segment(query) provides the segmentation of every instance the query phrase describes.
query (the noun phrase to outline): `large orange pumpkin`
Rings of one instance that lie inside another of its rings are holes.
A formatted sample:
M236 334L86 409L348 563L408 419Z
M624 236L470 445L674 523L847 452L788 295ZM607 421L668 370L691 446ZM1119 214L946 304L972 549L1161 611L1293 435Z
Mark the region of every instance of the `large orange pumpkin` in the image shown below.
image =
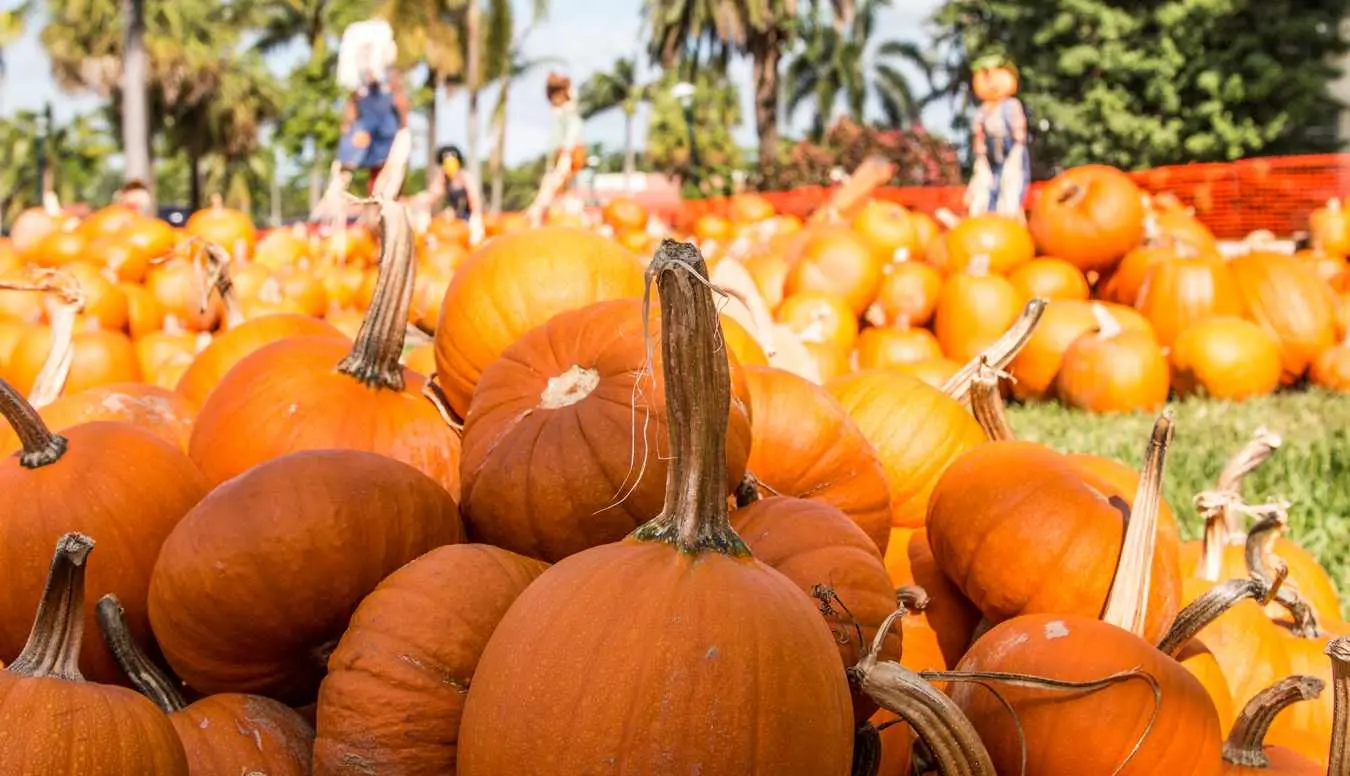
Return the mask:
M179 520L207 493L208 485L181 449L140 428L119 422L96 422L68 427L59 434L51 433L38 414L8 385L0 382L0 410L21 441L23 449L0 460L0 492L16 496L0 503L0 566L5 567L8 581L0 595L0 654L15 655L23 647L32 608L38 597L45 557L58 537L72 530L99 537L102 561L90 570L89 583L92 594L116 593L126 604L131 629L139 640L147 641L150 634L145 605L151 570L162 542ZM90 679L112 683L126 681L110 655L97 639L85 640L80 661ZM87 631L94 632L93 611L87 616Z
M791 265L786 278L786 293L790 296L799 292L815 291L837 296L846 303L856 317L861 315L874 300L883 279L883 263L874 253L870 244L860 235L845 227L821 226L809 227L797 236L796 250L789 260Z
M1282 366L1279 343L1259 326L1245 319L1229 316L1212 316L1200 320L1182 330L1175 340L1169 355L1172 371L1172 386L1183 396L1200 392L1216 398L1235 400L1272 393L1279 386Z
M752 442L746 468L765 493L817 500L835 506L851 518L874 542L884 554L890 532L890 498L885 473L870 443L834 398L825 389L801 377L779 369L764 367L747 367L742 370L750 393Z
M875 449L884 469L890 491L892 526L922 527L932 491L943 471L958 456L985 441L984 432L960 403L917 378L892 370L869 370L854 373L830 382L826 387L853 420Z
M1242 317L1244 306L1234 277L1226 261L1218 257L1179 257L1157 262L1149 269L1134 305L1150 322L1160 343L1169 347L1179 334L1189 326L1206 317L1216 315Z
M1323 282L1305 266L1292 257L1282 254L1255 252L1236 258L1230 264L1237 287L1253 320L1280 342L1285 380L1292 381L1300 378L1317 356L1335 343L1335 324L1331 295Z
M1145 234L1144 224L1145 214L1141 190L1129 177L1117 169L1102 165L1089 165L1067 170L1048 183L1040 193L1029 217L1029 227L1041 252L1067 260L1083 271L1106 271L1141 242Z
M586 231L559 227L550 227L515 233L490 241L474 252L456 272L443 301L437 330L437 376L454 412L464 417L480 374L512 343L556 314L604 300L642 295L642 268L636 257L617 243Z
M149 613L155 634L171 667L188 685L201 692L237 692L262 694L296 705L314 701L332 649L361 600L392 572L433 548L462 541L465 535L454 500L435 482L406 464L372 453L350 450L320 450L293 453L267 462L216 488L180 520L163 544L150 581Z
M704 776L741 776L758 773L786 776L843 776L850 772L853 731L850 696L836 643L812 603L792 582L755 559L728 523L724 445L732 393L728 363L717 343L717 316L704 262L692 246L666 242L653 262L662 309L662 348L672 454L663 513L623 541L574 554L543 573L509 609L481 656L460 728L458 776L493 776L527 770L536 776L574 776L597 766L624 773L700 773ZM660 735L631 735L633 730L662 731Z
M412 235L403 206L391 203L382 208L386 224L378 292L353 346L334 336L300 337L279 340L239 360L210 393L199 411L190 443L190 454L213 483L223 482L260 463L297 450L342 448L376 452L409 463L441 483L453 495L459 495L459 440L432 403L421 394L426 378L400 365L413 286Z
M477 664L495 628L517 598L546 568L545 564L489 545L461 544L436 548L389 575L361 602L329 661L329 672L320 686L313 760L318 773L340 773L357 763L369 772L417 774L454 774L460 719Z
M663 357L651 352L655 345L645 338L642 301L624 298L561 314L521 338L481 375L463 429L462 508L471 533L477 539L524 555L554 562L591 547L619 540L660 511L668 462L663 454L671 431L666 426L664 384L650 379L646 370L659 370ZM750 451L749 399L736 369L736 398L732 405L725 461L731 479L722 484L727 495L739 484ZM659 323L649 318L652 336L659 334Z
M1035 257L1036 251L1031 235L1020 221L994 214L984 214L964 219L949 231L943 239L945 247L945 273L960 272L977 263L987 266L991 273L1005 275Z

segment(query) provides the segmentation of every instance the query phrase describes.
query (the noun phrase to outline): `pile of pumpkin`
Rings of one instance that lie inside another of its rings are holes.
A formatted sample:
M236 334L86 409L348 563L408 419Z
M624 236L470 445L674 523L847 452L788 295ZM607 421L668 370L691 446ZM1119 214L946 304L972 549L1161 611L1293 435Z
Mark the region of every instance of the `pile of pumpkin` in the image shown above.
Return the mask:
M1017 312L936 387L899 369L860 369L817 382L769 363L760 328L739 324L718 273L691 243L622 241L573 227L511 228L470 251L452 231L416 236L404 207L387 199L371 206L381 226L313 240L284 230L257 240L246 220L222 208L202 212L181 236L125 212L103 211L78 224L52 213L44 236L16 234L4 301L14 344L1 362L0 411L14 435L0 441L0 531L8 583L0 601L0 772L30 774L540 774L622 773L783 774L1196 774L1350 772L1350 633L1325 570L1285 534L1287 504L1244 499L1241 480L1280 446L1265 430L1234 455L1211 491L1192 495L1206 520L1204 541L1184 545L1160 483L1173 430L1170 412L1158 417L1140 474L1118 462L1018 441L1003 411L1003 373L1029 352L1058 302L1018 295ZM135 331L138 287L159 326ZM51 260L51 245L84 241L69 262ZM422 322L435 336L411 348ZM838 277L818 266L799 278ZM287 289L311 278L312 295Z
M829 222L811 223L778 214L763 196L743 193L730 200L726 215L704 214L688 230L712 259L733 258L740 267L723 269L723 279L804 344L770 360L821 382L856 369L899 369L939 385L1010 325L1030 297L1052 302L1035 337L1010 368L1013 395L1024 401L1057 398L1068 405L1092 411L1157 410L1174 393L1240 400L1306 381L1332 389L1350 390L1350 262L1350 217L1335 200L1311 216L1312 248L1294 252L1262 232L1227 247L1171 195L1147 198L1128 176L1110 167L1092 166L1068 171L1042 188L1026 224L993 214L959 219L941 211L939 219L876 199ZM626 206L605 213L619 235L632 235L642 213Z

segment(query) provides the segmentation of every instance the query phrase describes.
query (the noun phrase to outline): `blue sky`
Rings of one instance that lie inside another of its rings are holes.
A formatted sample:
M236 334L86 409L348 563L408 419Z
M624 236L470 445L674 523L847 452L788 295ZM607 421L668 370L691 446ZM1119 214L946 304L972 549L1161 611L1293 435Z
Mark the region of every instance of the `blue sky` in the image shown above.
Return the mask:
M556 57L575 80L581 81L593 72L607 68L617 57L635 54L639 48L639 0L553 0L550 15L534 26L524 48L528 58ZM8 68L0 110L32 109L51 99L57 118L88 110L97 103L91 97L61 93L51 79L48 64L37 37L37 29L30 29L23 39L5 51ZM544 67L516 81L510 94L507 153L510 164L532 158L544 149L548 137L550 115L543 97ZM896 0L895 7L882 12L877 28L877 40L898 39L925 40L924 21L941 0ZM466 124L464 97L441 99L438 115L440 140L462 143ZM749 61L737 61L731 72L741 91L745 121L737 130L737 138L747 144L754 144ZM587 139L618 148L623 138L623 119L617 114L593 118L586 127ZM943 131L951 118L946 106L935 106L925 118L931 128ZM278 54L272 65L283 72L299 52ZM523 24L528 19L530 0L515 0ZM639 114L637 132L640 143L645 134L645 115ZM486 95L485 109L495 97L495 89ZM0 0L0 8L13 7L13 0ZM424 158L416 148L414 159ZM804 124L802 116L793 125Z

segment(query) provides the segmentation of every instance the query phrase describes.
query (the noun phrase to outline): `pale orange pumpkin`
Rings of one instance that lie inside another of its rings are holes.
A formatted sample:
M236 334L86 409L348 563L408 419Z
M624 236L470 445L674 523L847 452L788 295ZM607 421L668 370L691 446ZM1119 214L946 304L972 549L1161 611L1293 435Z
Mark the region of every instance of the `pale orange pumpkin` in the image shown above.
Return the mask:
M855 317L862 314L874 300L883 280L883 262L878 259L869 243L860 235L845 227L823 226L805 229L795 242L796 250L789 258L791 266L787 274L785 290L788 296L810 290L839 296L849 305Z
M1007 278L986 272L981 262L971 266L968 270L949 277L939 296L934 316L934 331L947 357L960 362L968 362L976 357L1011 326L1021 313L1024 303L1021 295Z
M1244 319L1232 316L1210 316L1202 319L1183 329L1173 343L1169 356L1172 369L1172 384L1181 396L1201 392L1216 398L1233 400L1269 394L1278 388L1281 374L1281 357L1279 343L1258 325Z
M945 235L945 271L951 273L960 272L978 262L987 264L989 272L1005 275L1035 257L1036 251L1031 234L1021 222L995 214L984 214L962 220Z
M1093 310L1098 319L1098 330L1081 335L1066 351L1056 383L1059 395L1068 405L1095 412L1120 412L1158 409L1166 402L1169 391L1169 377L1167 360L1158 342L1151 335L1135 330L1124 329L1102 305L1094 305Z
M1234 259L1230 265L1238 289L1253 320L1280 342L1285 381L1290 382L1299 378L1322 352L1333 345L1335 340L1335 319L1331 293L1325 283L1293 257L1277 253L1255 252Z
M1048 300L1085 300L1089 298L1090 292L1087 280L1081 271L1073 264L1065 260L1053 257L1039 257L1017 268L1008 276L1010 281L1023 295L1025 299L1040 298Z
M1067 260L1083 271L1106 271L1141 242L1145 234L1145 213L1141 191L1129 176L1114 168L1102 165L1088 165L1068 170L1049 182L1041 192L1029 218L1030 230L1041 252Z
M805 291L787 296L778 308L776 315L777 321L785 325L806 343L827 344L846 352L852 349L859 335L858 318L846 301L837 295L819 291Z
M863 330L857 339L856 350L858 367L862 369L886 368L928 360L942 358L942 350L935 336L926 329L902 327L872 327Z
M878 292L874 308L880 312L881 321L888 325L903 323L914 326L923 326L929 323L933 315L942 286L942 276L930 265L915 261L904 261L889 265ZM869 311L869 321L872 315Z
M1214 315L1242 317L1244 310L1242 297L1228 263L1219 257L1196 256L1165 259L1153 265L1146 275L1135 306L1150 321L1161 344L1169 346L1186 327L1206 317Z

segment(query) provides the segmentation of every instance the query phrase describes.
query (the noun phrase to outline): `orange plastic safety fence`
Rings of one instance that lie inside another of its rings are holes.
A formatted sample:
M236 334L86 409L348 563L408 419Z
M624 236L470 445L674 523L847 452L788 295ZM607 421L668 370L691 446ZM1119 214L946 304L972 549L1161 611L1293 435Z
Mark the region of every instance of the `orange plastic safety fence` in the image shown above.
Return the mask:
M1350 154L1313 155L1257 158L1228 163L1210 163L1161 167L1132 173L1132 177L1145 191L1155 195L1170 192L1195 210L1196 216L1221 238L1237 239L1263 228L1283 237L1307 228L1309 214L1329 199L1350 191ZM879 189L874 196L931 214L942 207L959 214L964 211L962 186L943 187L907 187ZM805 187L788 191L762 193L780 213L805 217L827 200L829 187ZM684 201L680 220L687 224L704 214L727 216L730 200L723 198ZM1028 194L1028 207L1033 205L1041 185L1035 183Z

